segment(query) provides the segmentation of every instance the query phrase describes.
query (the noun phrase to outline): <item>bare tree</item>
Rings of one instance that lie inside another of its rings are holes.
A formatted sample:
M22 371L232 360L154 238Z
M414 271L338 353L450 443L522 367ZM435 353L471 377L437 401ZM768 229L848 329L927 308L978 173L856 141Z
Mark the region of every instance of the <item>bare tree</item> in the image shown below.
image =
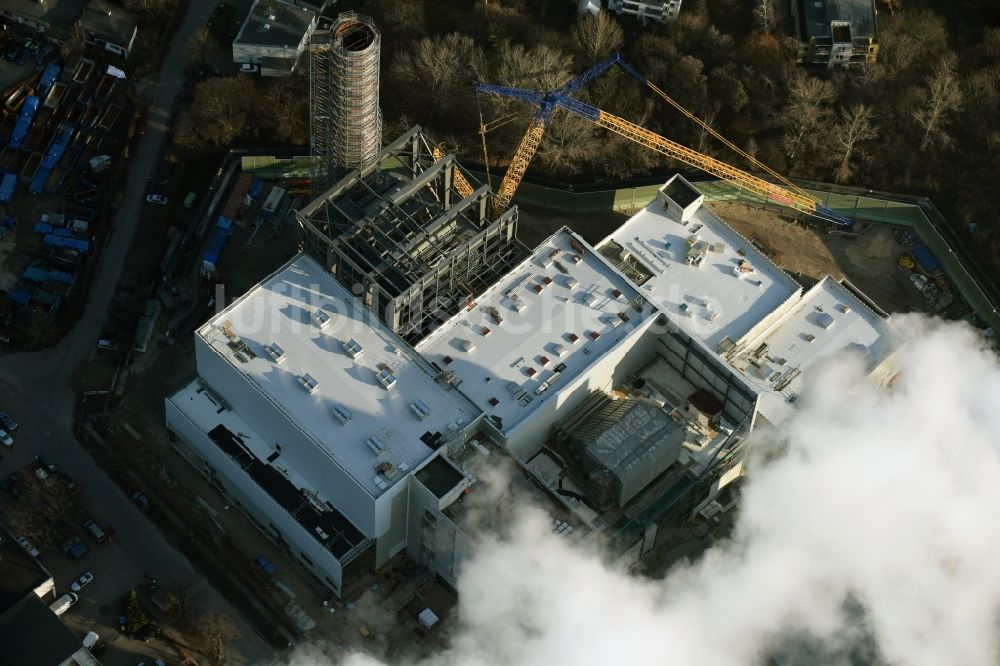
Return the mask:
M203 27L192 34L185 46L185 63L190 70L198 70L212 64L218 53L218 46L212 34L208 29Z
M773 0L756 0L755 6L753 11L754 21L758 29L765 33L773 33L775 29L777 20Z
M786 127L784 146L788 157L794 161L806 150L815 146L817 139L815 130L826 122L830 114L829 104L835 99L835 89L830 81L810 76L804 72L798 71L791 80L789 88L789 100L783 118L783 123Z
M457 84L467 82L472 78L483 78L485 58L482 51L470 36L457 32L433 38L426 37L420 40L403 64L410 69L409 77L427 86L430 91L436 95Z
M127 10L153 17L164 16L170 13L178 5L178 0L124 0L123 4Z
M74 23L67 36L59 48L60 55L64 58L68 58L72 56L83 52L86 47L87 41L87 34L85 29L79 21Z
M230 617L226 614L207 611L197 619L197 627L198 637L202 640L203 649L210 662L218 666L226 663L231 640L239 635Z
M247 134L250 111L257 97L256 84L253 79L242 77L236 78L226 77L224 78L210 78L200 83L195 87L190 112L191 126L178 135L197 140L200 145L188 145L189 148L210 147L230 145Z
M620 49L624 41L623 30L616 20L605 11L601 11L596 14L585 14L580 17L572 29L573 36L589 59L593 61L603 58Z
M522 45L504 41L500 47L500 60L497 73L499 81L506 85L542 90L550 90L564 84L571 76L572 56L557 48L543 43L526 50Z
M839 165L833 174L838 183L844 183L848 181L852 173L851 162L859 145L874 138L877 134L872 107L862 104L855 104L850 109L842 110L840 117L841 122L836 132L836 137L839 148Z
M914 111L914 118L923 132L920 149L925 151L932 143L948 144L952 140L945 130L950 121L950 115L960 107L963 100L963 95L956 69L958 60L956 54L950 53L939 61L927 82L927 87L922 96L922 106Z
M894 15L897 11L901 11L903 7L903 0L882 0L882 3L886 6L890 13Z

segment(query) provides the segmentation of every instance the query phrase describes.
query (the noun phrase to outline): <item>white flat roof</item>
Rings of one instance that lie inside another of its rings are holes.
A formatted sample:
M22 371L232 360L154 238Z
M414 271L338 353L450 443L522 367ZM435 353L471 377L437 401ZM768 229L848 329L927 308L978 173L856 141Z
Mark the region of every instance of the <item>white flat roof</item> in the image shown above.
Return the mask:
M197 334L245 376L374 498L430 456L433 450L419 438L425 433L440 432L446 439L455 431L467 427L480 413L462 394L436 382L430 368L311 258L300 254L202 326ZM232 350L224 325L247 346L253 357L243 353L243 363ZM386 461L399 470L391 481L383 476L376 482L375 464ZM284 354L276 363L264 346L276 344ZM312 379L315 387L311 392L302 384L304 375ZM320 310L328 320L321 326L313 316ZM345 424L333 413L338 407L349 421ZM385 388L378 378L380 371L393 387ZM361 350L354 359L347 347Z
M471 309L463 309L417 345L417 351L442 370L454 372L460 389L485 413L500 417L505 431L513 427L575 377L613 348L631 329L654 314L637 289L578 236L565 227L546 240L526 260L482 294Z
M762 391L759 411L775 426L792 412L794 404L787 401L789 397L797 394L807 368L824 358L840 352L855 351L863 355L870 371L891 353L887 321L877 314L839 282L827 276L807 292L791 311L778 320L765 335L739 354L732 364Z
M800 286L738 233L701 204L686 225L669 212L658 200L654 200L599 244L597 248L606 248L609 241L615 241L652 275L641 286L642 293L691 336L701 340L714 352L726 336L735 342L766 316L801 290ZM698 266L686 262L690 247L704 248L704 258Z

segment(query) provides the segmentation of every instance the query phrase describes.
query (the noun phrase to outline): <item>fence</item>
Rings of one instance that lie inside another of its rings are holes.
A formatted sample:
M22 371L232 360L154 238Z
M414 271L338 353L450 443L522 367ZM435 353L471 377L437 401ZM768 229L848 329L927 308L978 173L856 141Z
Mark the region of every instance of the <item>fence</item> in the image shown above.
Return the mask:
M995 330L1000 332L1000 291L974 259L929 199L880 192L874 193L855 191L826 184L815 183L804 189L826 206L860 221L887 224L908 229L936 255L959 295L977 312L981 319ZM592 215L613 211L626 212L640 209L655 198L660 184L627 187L616 189L574 191L573 186L551 187L522 181L513 202L567 215ZM263 178L292 178L308 176L309 156L284 157L243 155L243 168ZM703 180L695 183L709 201L731 201L749 204L776 211L788 211L783 206L725 181L717 180ZM481 182L485 182L485 173L469 170Z

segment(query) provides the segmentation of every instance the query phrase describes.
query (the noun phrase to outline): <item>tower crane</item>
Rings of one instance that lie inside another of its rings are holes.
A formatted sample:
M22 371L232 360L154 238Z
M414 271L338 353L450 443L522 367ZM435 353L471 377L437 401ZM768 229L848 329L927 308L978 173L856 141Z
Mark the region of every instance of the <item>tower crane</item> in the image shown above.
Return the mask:
M563 86L550 92L542 92L513 87L479 83L475 88L477 93L489 93L531 102L538 110L517 149L494 197L494 214L500 213L508 207L540 143L549 120L556 109L562 109L575 114L636 143L803 213L831 223L850 228L854 225L850 218L821 204L817 199L736 147L642 76L617 55L592 67ZM686 147L628 121L573 98L572 94L615 65L620 66L716 137L787 186L777 185L719 160Z

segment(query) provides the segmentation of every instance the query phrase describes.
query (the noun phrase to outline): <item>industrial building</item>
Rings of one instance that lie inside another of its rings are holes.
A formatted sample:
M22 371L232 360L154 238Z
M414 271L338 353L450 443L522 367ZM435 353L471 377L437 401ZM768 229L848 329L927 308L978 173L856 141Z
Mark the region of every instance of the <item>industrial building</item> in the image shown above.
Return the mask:
M644 20L651 20L664 23L677 18L683 0L609 0L608 5L609 10L618 14L635 16Z
M300 255L200 328L195 336L199 378L167 400L167 421L194 463L230 495L271 538L285 545L317 580L341 596L359 576L402 552L452 585L475 532L510 515L522 501L532 501L550 516L554 533L571 540L601 539L614 545L624 564L634 564L655 546L662 526L675 526L696 514L710 516L735 504L750 432L759 426L778 427L797 407L809 370L836 352L854 353L875 383L892 383L892 347L885 314L849 283L826 278L807 291L707 208L701 191L679 175L667 181L653 201L595 247L564 227L527 253L515 240L516 206L491 223L489 190L456 185L462 173L415 127L381 153L379 162L352 173L299 213L310 256ZM509 468L507 489L481 493L482 479ZM491 234L510 231L507 255L490 246ZM450 297L450 306L434 311L419 305Z
M282 0L255 0L240 30L232 44L233 62L239 64L253 64L259 66L261 76L277 77L290 75L294 70L311 37L317 26L318 16L313 10Z
M379 104L380 59L381 37L371 18L354 12L340 13L330 29L314 32L310 42L310 92L311 152L313 159L313 190L316 194L351 169L361 169L376 161L382 146L382 116Z
M792 16L798 42L796 60L799 64L836 69L856 68L875 61L878 53L877 32L877 12L874 0L791 0Z
M339 595L352 570L382 566L406 545L405 515L408 474L453 440L462 438L479 423L480 411L459 392L435 380L436 372L393 334L311 258L300 254L196 331L197 378L166 401L167 424L187 446L181 449L206 476L226 490L271 539L286 544L315 579Z
M395 332L414 344L502 276L527 255L527 250L517 239L517 209L510 209L494 221L491 216L492 195L485 184L472 191L453 155L435 155L436 145L416 126L386 147L370 165L352 171L295 215L303 230L306 250Z
M539 245L534 252L416 346L417 352L447 375L451 383L464 391L486 415L495 437L519 460L528 460L544 445L550 428L565 410L571 410L593 390L610 387L627 369L623 356L652 324L655 315L650 304L629 281L573 232L564 228Z
M79 19L79 23L85 32L88 43L125 58L129 56L137 35L138 21L134 15L115 5L105 0L89 0Z

